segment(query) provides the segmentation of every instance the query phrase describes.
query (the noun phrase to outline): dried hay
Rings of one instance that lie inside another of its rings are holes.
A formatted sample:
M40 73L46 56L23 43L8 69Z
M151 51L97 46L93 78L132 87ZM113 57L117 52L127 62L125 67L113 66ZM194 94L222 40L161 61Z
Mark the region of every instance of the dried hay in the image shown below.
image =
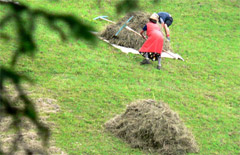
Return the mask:
M49 113L56 113L60 111L60 107L57 103L56 105L56 101L55 99L47 98L41 98L37 99L35 103L36 107L36 110L38 110L38 112Z
M175 154L185 154L189 152L196 153L199 149L193 136L184 125L180 119L177 113L171 110L167 104L159 102L152 100L139 100L141 101L131 103L123 114L117 116L105 123L105 128L116 136L122 138L134 148L140 148L147 151L156 152L160 154Z
M151 14L150 13L140 12L132 12L130 13L129 13L115 24L108 25L105 30L101 33L101 37L102 37L107 40L112 44L116 44L122 46L139 50L145 41L142 37L126 29L124 29L119 33L117 37L114 37L115 35L118 31L125 23L131 16L134 16L127 25L134 30L139 33L140 33L142 29L149 20L149 18ZM169 41L164 37L164 44L163 49L167 51L168 50L172 51ZM164 32L163 28L162 31Z
M1 149L7 154L11 154L15 155L26 154L30 153L30 154L34 152L34 154L50 154L67 155L67 153L63 152L61 149L54 146L56 144L52 141L50 141L50 144L48 148L43 147L42 143L39 138L35 131L26 131L21 134L22 135L14 134L7 134L1 135L2 143L0 143L1 145ZM17 150L13 151L12 148L16 140L17 140L18 146Z
M24 117L20 119L21 123L19 124L21 129L21 133L19 134L12 126L14 122L11 116L6 115L4 109L0 109L0 150L7 154L26 154L30 152L33 153L33 152L37 154L55 154L64 155L68 154L64 152L59 148L55 147L55 142L51 140L49 140L49 145L48 147L44 147L40 138L38 134L37 135L38 131L36 127L29 119ZM35 103L36 109L39 114L39 121L51 128L55 127L54 126L54 122L50 121L49 122L48 115L51 113L56 113L60 111L60 107L57 103L57 100L49 98L40 98L35 101ZM18 96L15 92L11 90L12 94L9 97L10 100L17 100ZM13 153L14 144L18 144L18 148ZM21 104L17 104L18 108L19 108L23 105Z

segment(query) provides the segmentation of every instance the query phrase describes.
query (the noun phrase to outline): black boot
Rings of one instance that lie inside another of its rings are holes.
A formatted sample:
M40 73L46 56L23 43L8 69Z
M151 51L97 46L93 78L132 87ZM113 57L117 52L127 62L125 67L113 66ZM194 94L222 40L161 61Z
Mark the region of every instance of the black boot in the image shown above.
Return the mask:
M146 64L150 64L150 61L148 59L144 59L140 64L142 65Z
M157 69L160 70L161 68L161 66L157 65Z

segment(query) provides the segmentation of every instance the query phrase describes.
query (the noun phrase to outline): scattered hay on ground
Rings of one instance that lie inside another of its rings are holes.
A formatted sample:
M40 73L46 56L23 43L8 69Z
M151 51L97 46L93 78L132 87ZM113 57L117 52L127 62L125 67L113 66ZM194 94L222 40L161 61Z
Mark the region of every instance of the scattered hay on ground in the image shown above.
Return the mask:
M132 48L138 50L139 50L145 41L142 37L128 30L124 29L119 33L117 37L114 37L114 36L118 31L125 23L131 16L134 16L127 25L134 30L139 33L140 33L142 29L149 20L149 18L151 14L150 13L140 12L133 12L129 13L115 24L108 25L104 31L102 32L100 36L107 40L112 44L116 44L122 46ZM168 50L172 51L170 44L164 36L164 44L163 49L167 51Z
M0 134L1 136L1 149L7 154L19 155L31 153L36 154L49 154L68 155L59 148L55 147L55 145L54 141L50 141L49 147L43 147L42 142L39 138L39 137L35 131L29 130L31 131L23 131L21 135L15 134ZM14 152L12 149L14 145L14 144L18 143L18 147Z
M9 116L5 114L3 108L1 112L0 110L0 123L0 150L7 154L25 154L29 153L40 154L55 154L64 155L68 154L64 152L59 148L55 147L55 142L49 139L49 147L45 147L42 145L42 141L39 136L37 127L27 118L25 117L21 118L21 123L18 125L20 125L21 133L18 133L12 126L13 122L14 123L13 119ZM45 98L40 98L35 101L35 103L36 109L39 114L39 118L40 122L49 127L52 128L54 127L54 122L50 121L49 120L48 118L50 113L56 113L60 111L60 107L55 99ZM17 100L17 95L13 93L10 97L10 100ZM18 148L13 152L11 153L12 149L14 148L14 144L17 144ZM16 106L18 106L22 107L22 104L16 104Z
M60 107L57 103L56 105L56 101L55 99L45 98L40 98L36 100L35 104L36 106L36 110L38 110L38 112L51 113L56 113L60 111Z
M184 124L180 119L177 113L171 110L167 104L159 102L152 100L139 100L141 101L131 103L123 114L117 116L105 123L105 128L116 136L122 138L134 148L140 148L147 151L156 152L160 154L185 154L189 152L196 153L199 149L195 140L193 136L190 131L186 128Z

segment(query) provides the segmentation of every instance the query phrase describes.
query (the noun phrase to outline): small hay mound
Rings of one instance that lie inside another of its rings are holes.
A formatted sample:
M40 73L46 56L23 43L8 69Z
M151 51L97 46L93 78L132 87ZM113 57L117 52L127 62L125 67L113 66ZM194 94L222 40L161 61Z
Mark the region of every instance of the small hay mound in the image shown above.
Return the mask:
M57 147L54 141L50 139L48 140L49 144L48 147L44 147L43 143L42 138L40 138L38 133L38 129L31 120L23 116L18 121L18 126L21 130L14 130L15 119L6 113L6 109L0 105L0 154L15 154L13 155L32 154L44 155L51 154L64 155L68 154L64 152L59 148ZM37 112L39 117L38 119L44 126L52 128L56 127L55 123L48 119L50 113L55 113L60 112L60 107L57 103L57 100L49 98L39 98L34 102L36 107ZM12 86L8 86L4 93L8 98L12 102L16 102L10 106L21 109L23 110L25 105L19 98L19 93ZM27 92L28 96L31 92ZM9 95L5 92L9 92ZM24 87L28 87L27 85Z
M156 152L160 154L185 154L189 152L196 153L199 149L193 135L189 132L180 119L177 113L171 110L168 105L164 103L160 103L153 100L142 100L132 103L128 106L124 114L118 115L112 119L105 123L105 128L116 136L122 138L134 148L140 148L147 151Z
M132 48L138 50L139 50L145 41L142 37L126 29L124 29L119 33L117 37L114 37L115 35L118 31L125 23L131 16L134 16L127 25L134 30L139 33L140 33L142 29L149 20L149 18L151 14L150 13L140 12L133 12L129 13L115 24L108 25L104 31L102 32L100 36L107 40L112 44L116 44L122 46ZM166 39L164 36L164 44L163 49L167 51L168 50L172 51L170 44Z

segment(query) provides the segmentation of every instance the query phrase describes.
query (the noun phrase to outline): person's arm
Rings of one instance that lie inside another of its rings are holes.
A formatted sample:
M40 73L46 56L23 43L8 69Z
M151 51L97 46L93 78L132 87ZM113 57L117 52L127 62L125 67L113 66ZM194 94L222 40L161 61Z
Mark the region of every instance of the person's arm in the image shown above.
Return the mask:
M162 28L164 28L166 36L167 39L170 40L170 36L169 29L167 25L167 23L166 25L164 21L160 16L159 20L161 24Z
M146 24L140 33L142 37L146 40L146 37L143 35L144 31L148 30L147 29L147 25Z
M167 25L168 24L164 24L165 33L168 40L170 40L170 34L169 29Z
M146 40L146 37L143 35L144 31L143 29L140 33L142 37Z
M162 18L160 16L159 21L161 24L161 25L163 29L165 24Z

